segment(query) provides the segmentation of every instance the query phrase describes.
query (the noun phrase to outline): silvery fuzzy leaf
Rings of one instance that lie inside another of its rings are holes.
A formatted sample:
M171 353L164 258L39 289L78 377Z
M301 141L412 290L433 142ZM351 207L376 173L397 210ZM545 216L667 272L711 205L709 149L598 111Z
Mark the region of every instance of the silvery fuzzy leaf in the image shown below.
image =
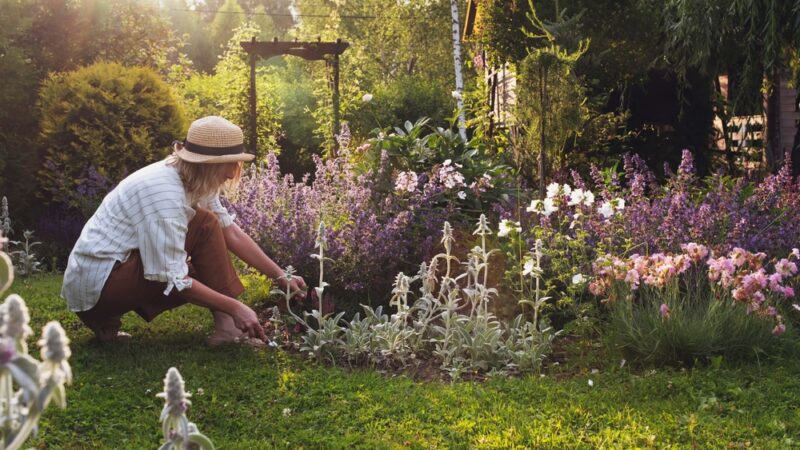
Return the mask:
M187 442L195 444L201 448L199 449L206 450L214 450L215 447L210 439L204 435L198 432L193 432L195 433L190 433Z

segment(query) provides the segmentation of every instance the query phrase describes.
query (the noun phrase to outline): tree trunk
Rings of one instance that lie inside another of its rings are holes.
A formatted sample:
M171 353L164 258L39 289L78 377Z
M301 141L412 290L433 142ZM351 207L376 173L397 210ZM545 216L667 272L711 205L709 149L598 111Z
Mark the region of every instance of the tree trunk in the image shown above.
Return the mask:
M735 169L735 163L734 156L732 151L731 142L729 135L728 123L730 116L730 111L726 108L727 102L723 99L721 86L718 76L714 76L713 81L714 87L717 94L717 115L720 119L721 123L724 143L724 152L728 168L728 174L733 176Z
M539 68L540 107L540 148L538 158L539 195L539 199L544 199L545 191L545 163L546 135L545 135L547 107L547 67L542 64Z
M460 24L457 0L451 0L452 29L453 43L453 49L456 86L455 95L459 112L459 134L466 143L466 135L465 118L463 108L463 80L461 54L460 35Z
M775 172L780 166L782 158L780 132L780 77L777 68L773 68L770 74L770 84L771 88L768 95L766 117L766 143L765 148L767 169L771 172Z

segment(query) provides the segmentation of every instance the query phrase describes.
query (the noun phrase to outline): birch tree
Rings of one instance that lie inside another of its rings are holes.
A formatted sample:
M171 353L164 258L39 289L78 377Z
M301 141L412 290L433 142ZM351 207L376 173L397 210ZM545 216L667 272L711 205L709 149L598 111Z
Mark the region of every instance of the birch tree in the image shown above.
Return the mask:
M458 124L459 122L459 133L462 139L466 142L466 133L465 120L463 108L463 80L461 54L460 35L460 25L458 8L458 4L457 0L450 0L451 7L452 23L453 51L455 73L456 89L453 94L457 102L459 113Z

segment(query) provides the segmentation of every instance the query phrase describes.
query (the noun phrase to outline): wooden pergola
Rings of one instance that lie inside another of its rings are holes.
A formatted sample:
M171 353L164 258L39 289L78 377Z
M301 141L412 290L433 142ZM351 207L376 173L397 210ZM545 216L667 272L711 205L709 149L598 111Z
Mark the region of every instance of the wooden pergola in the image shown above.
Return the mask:
M332 88L333 114L333 125L332 129L334 156L338 148L336 137L339 131L340 112L339 107L339 57L350 45L338 38L335 42L324 42L320 40L316 42L280 41L275 38L270 42L258 42L254 36L251 41L239 43L249 55L250 63L249 112L250 140L249 144L253 153L258 157L257 140L256 81L255 75L256 71L256 63L259 58L266 60L275 56L287 55L296 56L308 60L323 60L332 68L333 78L331 82Z

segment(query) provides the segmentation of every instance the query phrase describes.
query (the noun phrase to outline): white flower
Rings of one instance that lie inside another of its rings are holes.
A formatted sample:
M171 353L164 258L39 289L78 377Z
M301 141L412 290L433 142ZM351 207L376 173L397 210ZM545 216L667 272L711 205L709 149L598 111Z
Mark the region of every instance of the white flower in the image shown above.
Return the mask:
M543 205L544 209L542 213L546 216L548 216L554 212L558 210L558 208L555 204L553 198L549 198L544 200Z
M542 201L537 199L538 200L532 200L531 204L526 208L527 213L528 212L541 212L543 208L542 207Z
M548 216L554 212L558 210L558 208L552 198L547 198L543 201L539 200L533 200L529 206L525 211L539 213Z
M587 206L592 206L595 200L595 196L592 192L587 190L588 191L584 191L584 204Z
M551 198L557 196L560 190L561 189L559 184L554 182L554 183L549 184L546 189L547 191L547 195L546 193L547 198Z
M369 93L367 93L362 96L362 101L366 103L371 102L373 98L373 95Z
M462 99L462 95L459 91L455 90L451 92L451 96L455 99L457 100L461 100Z
M443 162L443 166L444 165L446 166L451 164L452 163L451 159L447 159Z
M292 413L292 410L289 408L284 408L282 411L282 415L285 417L289 417Z
M465 192L463 191L459 191L457 195L459 199L463 200L466 199L467 196Z
M575 189L569 194L570 198L568 202L568 206L574 206L583 203L585 199L585 195L583 189Z
M795 310L800 311L800 305L796 304L792 304L792 306Z
M614 215L614 211L613 207L609 201L605 201L598 210L599 213L606 219L607 219Z
M521 232L521 227L519 222L515 222L505 219L504 219L499 223L498 237L504 237L509 235L511 231Z
M617 198L611 201L614 205L616 209L622 211L625 207L625 200L622 198Z
M523 268L523 275L528 275L533 273L534 271L534 261L530 259L529 259L524 263Z
M588 382L589 387L593 387L594 385L594 383L592 379L589 379Z
M572 283L573 285L577 285L585 283L587 279L584 275L579 273L579 274L574 275L572 278Z

